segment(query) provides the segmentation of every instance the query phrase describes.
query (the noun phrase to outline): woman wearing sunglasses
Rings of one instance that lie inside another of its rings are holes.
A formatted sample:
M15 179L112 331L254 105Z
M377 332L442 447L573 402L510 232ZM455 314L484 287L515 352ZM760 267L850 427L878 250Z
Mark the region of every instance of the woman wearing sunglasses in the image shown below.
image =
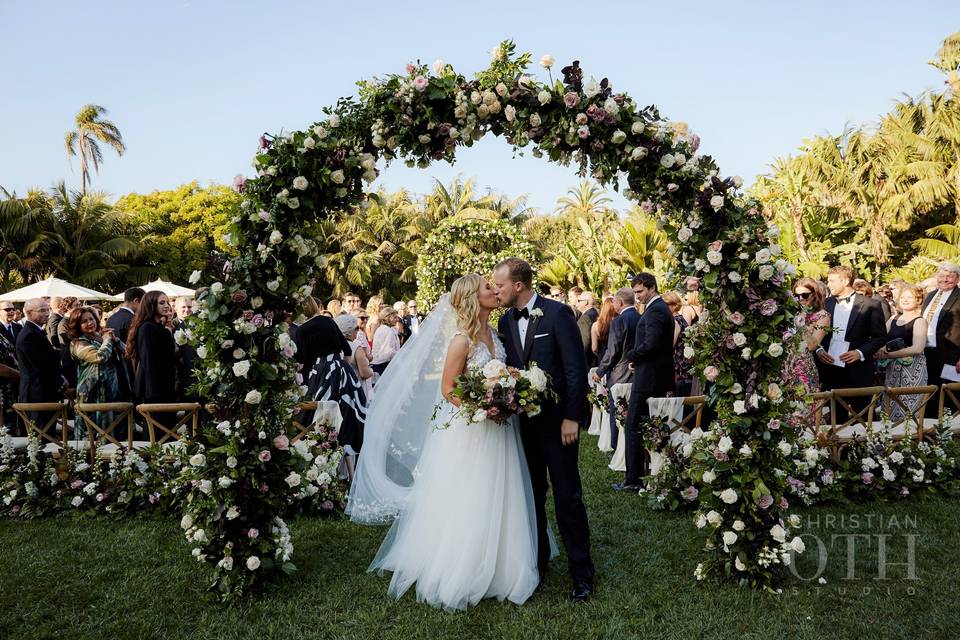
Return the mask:
M813 279L804 277L796 281L793 287L793 295L803 308L806 319L804 330L804 339L799 352L790 359L788 371L801 380L810 392L819 391L820 385L818 369L814 355L831 324L831 317L824 307L825 298L822 286Z

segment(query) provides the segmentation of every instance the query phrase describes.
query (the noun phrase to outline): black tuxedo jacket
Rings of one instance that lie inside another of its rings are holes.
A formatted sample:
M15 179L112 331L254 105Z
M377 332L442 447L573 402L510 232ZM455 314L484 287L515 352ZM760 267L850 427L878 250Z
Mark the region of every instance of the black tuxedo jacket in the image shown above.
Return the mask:
M577 320L577 325L580 332L581 340L588 366L592 366L596 359L595 355L593 354L591 340L591 330L593 325L597 320L599 316L599 311L595 308L591 307L581 314Z
M107 327L113 329L115 334L122 342L127 343L128 333L134 316L133 312L125 308L120 308L107 319Z
M0 324L0 332L11 344L15 345L18 336L23 329L23 326L16 322L11 322L9 329L2 324Z
M647 305L636 326L633 348L627 354L627 359L635 365L632 394L638 393L648 397L662 397L675 391L673 347L675 320L669 308L663 300L659 298Z
M541 311L542 315L529 318L524 342L521 345L518 324L511 310L507 310L499 322L498 328L506 350L508 366L526 368L530 362L534 362L551 377L552 387L559 397L559 403L548 403L543 406L541 415L533 418L546 424L556 423L557 428L563 419L569 419L581 423L587 418L587 366L574 313L567 305L538 296L533 308Z
M870 363L875 353L887 343L887 333L882 309L877 299L867 298L861 294L856 294L853 300L853 304L846 328L838 337L842 340L849 342L849 350L859 350L863 354L865 363ZM832 318L837 301L835 296L830 296L825 303L825 308ZM821 344L825 349L829 349L831 335L828 331Z
M956 364L960 359L960 288L954 288L950 293L940 313L935 330L936 340L936 350L941 364L946 363ZM924 301L922 315L926 316L928 308L937 292L935 291L927 295Z
M608 336L606 349L602 360L598 365L598 373L601 377L607 375L606 383L609 388L618 383L630 383L633 378L633 372L629 367L630 363L627 356L634 346L637 325L640 319L640 314L633 305L622 311L611 323Z
M61 400L61 361L59 352L51 344L44 331L38 328L32 322L27 322L19 334L16 344L16 357L20 374L19 402L55 402Z

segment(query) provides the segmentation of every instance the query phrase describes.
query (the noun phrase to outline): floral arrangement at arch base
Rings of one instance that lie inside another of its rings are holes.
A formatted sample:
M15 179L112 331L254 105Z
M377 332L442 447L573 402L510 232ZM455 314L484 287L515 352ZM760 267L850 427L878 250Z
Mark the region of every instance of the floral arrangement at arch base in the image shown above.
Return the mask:
M725 461L705 459L694 471L698 480L709 471L716 477L700 491L703 508L714 513L706 546L707 558L696 570L697 578L717 577L773 588L785 572L777 571L789 525L784 482L772 472L783 464L778 445L787 435L772 426L785 408L786 391L772 385L782 367L784 333L793 326L795 314L782 287L789 268L776 260L776 240L755 208L738 200L738 179L721 179L711 158L697 154L700 140L684 124L665 121L654 106L645 106L604 79L587 78L577 61L570 64L554 79L552 57L540 59L550 78L545 83L530 74L530 54L517 55L512 41L495 47L489 67L469 79L439 59L430 66L410 63L402 72L360 83L359 99L342 99L308 128L275 136L263 135L253 163L255 177L235 180L245 199L225 238L239 254L229 263L212 261L202 284L210 286L191 327L180 338L198 347L199 393L216 401L218 411L195 446L206 462L196 468L197 479L217 485L209 495L196 487L189 503L190 527L205 532L199 556L215 570L215 588L226 597L256 586L269 575L277 575L292 559L288 530L278 520L281 503L274 495L295 467L292 454L275 445L304 390L285 322L311 289L313 274L324 264L315 245L301 233L307 222L366 205L366 189L385 164L397 159L421 168L437 160L453 161L458 148L472 145L488 133L504 137L517 151L530 148L532 155L563 165L576 164L578 173L623 191L649 213L658 213L677 246L686 272L703 277L710 313L703 330L692 338L699 372L716 382L709 401L720 417L718 426L737 447ZM244 473L243 479L223 488L218 482L231 457ZM223 521L232 508L241 513L243 527ZM733 331L728 316L736 313L750 319ZM741 333L743 344L734 350L732 333ZM717 375L705 373L705 362L712 362ZM260 535L252 540L246 533L253 527Z

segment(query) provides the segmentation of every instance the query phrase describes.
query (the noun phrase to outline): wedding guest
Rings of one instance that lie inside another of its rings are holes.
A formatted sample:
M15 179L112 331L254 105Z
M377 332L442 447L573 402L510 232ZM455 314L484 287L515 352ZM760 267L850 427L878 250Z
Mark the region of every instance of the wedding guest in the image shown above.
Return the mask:
M613 299L613 308L617 316L611 323L604 356L599 362L593 379L599 383L606 375L606 384L610 406L610 417L617 416L616 405L610 390L615 384L632 382L633 376L628 355L633 346L635 332L640 316L635 307L636 298L635 289L623 288L617 291ZM616 450L619 438L619 430L611 427L611 447Z
M692 384L692 360L684 356L685 338L684 330L689 326L681 313L683 305L683 300L677 291L668 291L663 294L662 299L667 305L675 320L674 335L674 351L673 355L674 367L674 379L675 395L679 397L689 397Z
M131 287L124 292L124 301L107 319L107 327L112 329L119 340L125 344L128 350L130 346L129 335L130 327L146 292L141 287ZM135 380L136 376L132 362L126 358L127 373L129 380ZM127 400L131 401L135 398L131 396Z
M618 315L615 305L615 297L609 296L604 299L597 320L591 327L591 349L596 363L602 361L606 351L611 324Z
M950 262L943 262L939 266L936 276L937 290L928 294L923 302L922 315L927 324L927 334L925 354L929 384L939 384L953 381L945 378L941 375L945 365L953 366L960 373L960 290L957 285L960 280L960 266Z
M176 386L179 402L199 402L199 397L189 390L197 383L195 368L198 357L196 349L190 344L177 345L177 381ZM185 297L181 297L176 300L175 308L176 316L172 323L172 327L176 336L176 331L184 330L188 328L186 320L193 315L194 299Z
M59 351L61 343L58 336L58 331L59 325L68 310L67 304L64 298L59 296L52 296L49 302L51 313L49 318L45 326L45 333L52 346Z
M416 335L424 318L418 314L417 309L418 309L416 300L410 300L407 304L407 314L403 321L408 330L411 335Z
M365 309L360 309L355 316L358 322L358 340L361 338L366 341L367 347L370 353L372 353L372 341L367 336L367 330L366 330L369 317Z
M565 302L565 295L563 289L559 286L550 286L549 293L548 297L554 300L561 302Z
M703 307L700 301L700 294L698 289L688 290L685 296L681 309L681 314L688 326L692 325L696 323L703 311Z
M889 309L890 317L897 315L899 311L894 299L893 290L890 284L884 283L877 288L876 293L883 302L880 304L885 304L888 311Z
M579 297L584 291L580 286L575 286L567 290L567 303L574 312L576 317L579 318L582 312L580 310L578 301Z
M295 357L298 363L302 366L301 371L305 380L309 381L309 376L318 360L324 359L331 354L351 355L352 348L343 336L333 319L322 315L325 311L321 308L315 299L308 296L303 305L303 313L308 319L297 330L294 338L297 348Z
M875 292L873 287L867 280L857 278L854 282L854 290L858 293L863 295L867 298L876 298L880 305L885 323L888 321L892 313L891 307L882 296L875 296Z
M401 341L401 345L405 344L412 334L406 322L407 314L407 306L405 302L401 300L393 304L393 309L397 312L399 321L397 328Z
M16 339L23 327L16 320L17 308L10 302L0 302L0 336L4 337L11 344L15 344Z
M347 313L355 315L361 310L361 300L359 296L352 292L347 292L342 297L343 310Z
M78 308L82 305L78 298L74 297L63 297L61 305L63 315L56 326L56 336L57 342L61 351L67 353L69 359L69 339L66 326L67 321L66 317L71 310ZM48 332L50 326L48 322Z
M380 311L384 302L382 297L378 295L374 295L369 299L365 308L369 319L365 330L367 337L372 345L375 333L379 326L380 322L379 317Z
M887 342L886 330L879 302L855 292L853 288L854 272L849 266L834 266L828 272L827 283L831 296L825 301L825 309L830 314L832 325L829 335L825 336L816 352L817 356L825 366L821 370L821 384L824 389L860 388L873 385L873 358L877 350ZM844 366L837 366L836 361L842 362Z
M13 321L21 326L21 328L25 325L26 319L23 310L19 308L15 308L13 312Z
M18 370L20 375L18 401L24 403L44 403L60 401L64 381L61 374L61 363L58 351L51 344L44 330L51 316L50 304L41 298L27 300L23 308L26 321L23 330L19 333L15 347ZM40 427L50 418L48 412L29 412L29 418Z
M177 401L176 382L176 347L173 335L164 325L172 311L166 294L159 291L150 291L143 295L129 329L125 350L126 359L132 364L135 372L134 378L133 395L138 403L173 403ZM169 425L175 423L176 415L165 413L158 416L157 421Z
M76 399L77 403L97 403L120 402L129 395L130 386L122 356L125 346L114 334L113 329L100 330L100 318L93 308L85 306L68 311L67 322L69 351L77 369ZM115 418L113 412L94 412L92 418L105 431ZM125 438L125 428L117 427L114 437L118 439ZM78 418L76 422L81 438L84 432L83 421Z
M380 312L379 318L380 324L375 332L372 349L372 367L375 372L382 375L389 363L400 349L400 340L397 328L399 317L394 308L388 307Z
M17 401L19 376L16 352L15 342L8 339L5 333L0 332L0 426L6 426L10 431L10 435L18 434L16 415L11 406Z
M877 357L884 360L891 360L886 368L885 385L890 388L920 386L927 384L928 374L924 351L927 339L927 321L921 314L921 306L925 297L921 288L901 288L898 302L902 313L898 317L890 319L887 324L887 345L878 350ZM891 421L896 425L909 415L914 415L922 401L922 395L903 395L899 397L904 406L896 402L889 403ZM895 346L900 347L891 350Z
M595 294L589 291L581 291L578 295L576 301L576 310L579 315L577 322L580 333L588 368L595 366L596 362L591 343L591 330L593 325L599 316L599 311Z
M659 295L656 279L652 274L642 273L634 278L634 289L646 308L636 326L634 344L628 354L628 360L634 365L634 372L625 431L626 443L626 473L623 481L614 487L618 490L632 491L641 488L642 479L647 475L647 461L642 439L643 419L649 416L648 399L654 397L666 397L674 391L673 376L662 374L673 370L673 344L675 322L670 310Z
M797 351L788 356L785 369L788 373L787 379L800 381L808 392L815 392L820 390L820 361L813 356L819 348L831 325L830 315L825 309L823 291L813 279L805 277L798 280L793 286L793 295L803 309L805 320L803 330L803 339Z
M176 316L175 327L179 328L185 319L191 316L193 312L194 299L186 296L177 297L174 305L174 309Z
M359 329L359 324L357 318L349 314L344 314L334 319L337 325L351 346L351 353L348 361L360 381L368 402L372 399L373 385L375 374L370 365L371 352L365 337Z
M336 317L344 313L342 307L340 300L333 299L328 302L326 309L329 314L333 317Z

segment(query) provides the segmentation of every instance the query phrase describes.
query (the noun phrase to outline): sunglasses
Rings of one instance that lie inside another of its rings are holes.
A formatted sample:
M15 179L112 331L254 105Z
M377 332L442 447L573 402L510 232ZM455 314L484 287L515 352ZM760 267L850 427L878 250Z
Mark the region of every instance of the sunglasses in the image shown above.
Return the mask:
M810 298L813 294L812 292L799 292L801 293L796 293L794 294L794 298L800 300L805 300Z

